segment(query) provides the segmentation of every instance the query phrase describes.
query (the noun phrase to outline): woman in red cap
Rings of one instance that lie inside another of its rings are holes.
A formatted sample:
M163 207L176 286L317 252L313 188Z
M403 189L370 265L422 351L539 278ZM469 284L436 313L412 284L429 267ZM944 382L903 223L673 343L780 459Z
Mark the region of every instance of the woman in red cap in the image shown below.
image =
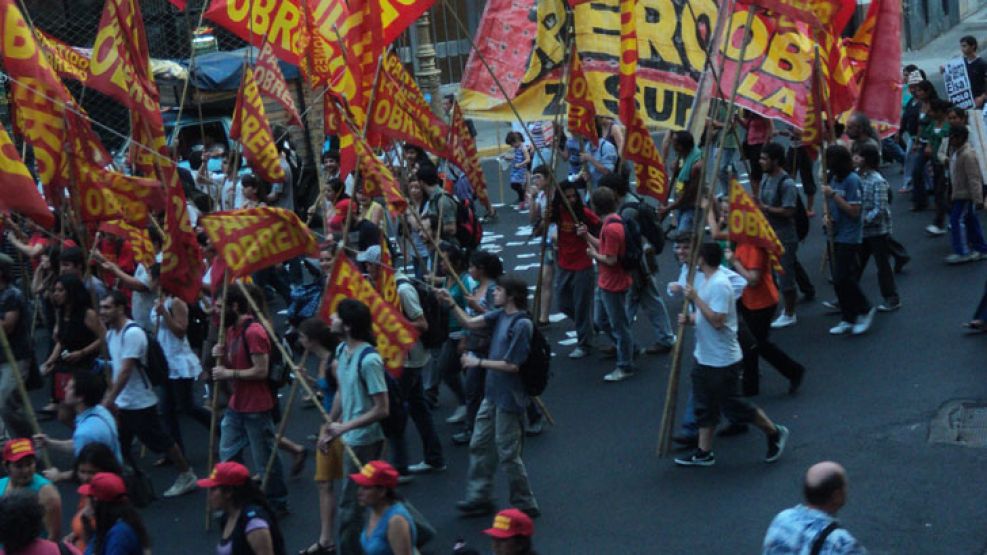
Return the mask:
M214 468L209 478L197 480L198 487L209 488L208 501L211 508L222 511L223 515L221 538L216 550L217 555L286 555L283 537L275 517L257 483L251 479L249 471L244 465L231 461L218 463Z
M532 545L532 538L534 531L533 521L529 516L520 510L512 508L500 511L495 517L492 526L483 532L491 538L493 555L536 555Z
M84 555L143 555L145 549L149 548L150 540L146 529L140 516L130 502L123 479L119 475L107 472L101 472L94 475L90 481L78 488L78 493L89 498L96 525Z
M370 509L368 521L360 537L361 544L365 555L412 555L417 537L417 531L412 517L406 508L399 500L395 490L398 484L398 472L387 462L376 460L365 464L359 473L350 474L350 479L360 486L357 495L360 505Z
M0 478L0 497L22 490L28 491L35 495L45 510L44 520L47 538L56 539L61 537L62 504L60 494L52 482L37 472L36 459L36 454L32 441L26 438L17 438L7 441L4 445L2 455L3 465L8 477Z

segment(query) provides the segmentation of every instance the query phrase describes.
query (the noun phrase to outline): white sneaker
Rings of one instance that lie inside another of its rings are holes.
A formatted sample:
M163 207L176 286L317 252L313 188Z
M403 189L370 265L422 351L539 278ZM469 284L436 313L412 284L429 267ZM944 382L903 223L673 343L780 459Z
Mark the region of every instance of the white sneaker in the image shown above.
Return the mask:
M409 466L408 469L409 474L421 474L435 472L441 472L446 470L447 466L444 465L440 466L435 466L423 461Z
M831 329L830 327L829 333L833 335L841 335L849 333L853 330L854 324L848 322L842 321Z
M632 376L633 373L620 368L617 368L603 377L606 382L617 382L622 381Z
M447 418L446 422L450 424L457 424L465 421L466 416L467 412L465 405L459 405L455 410L452 415Z
M573 359L580 359L585 357L589 354L586 350L579 346L578 345L575 349L568 354L568 358Z
M939 227L933 224L930 224L925 228L926 232L932 235L936 235L937 236L946 234L947 230L945 228Z
M197 477L194 471L190 470L181 474L180 474L172 486L162 494L165 498L177 497L189 493L197 489L197 485L196 483Z
M853 326L852 333L855 335L860 335L868 331L872 323L875 313L876 315L877 307L872 307L865 315L859 316L857 321Z
M972 254L962 255L953 253L945 257L944 262L952 265L964 263L976 260Z
M783 313L777 317L771 324L771 329L778 329L788 327L797 324L797 317L795 314L789 315Z

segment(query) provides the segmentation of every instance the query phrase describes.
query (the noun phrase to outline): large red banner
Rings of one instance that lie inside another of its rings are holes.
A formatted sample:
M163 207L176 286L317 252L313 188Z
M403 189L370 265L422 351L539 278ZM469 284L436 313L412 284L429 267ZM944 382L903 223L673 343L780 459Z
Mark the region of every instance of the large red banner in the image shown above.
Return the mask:
M738 0L738 4L757 6L793 19L807 23L820 29L838 36L854 14L857 3L853 0Z
M620 121L627 125L635 118L637 110L635 105L636 89L636 74L638 62L638 42L635 9L638 3L634 0L619 0L620 16L620 39L621 49L619 69L618 100L618 114Z
M376 347L388 372L398 379L403 371L405 356L417 340L418 332L407 320L399 309L387 302L375 288L375 284L364 277L352 261L346 256L336 256L335 264L327 282L327 288L323 298L320 317L328 322L340 303L344 299L353 299L361 302L369 307L372 317L372 328L377 343Z

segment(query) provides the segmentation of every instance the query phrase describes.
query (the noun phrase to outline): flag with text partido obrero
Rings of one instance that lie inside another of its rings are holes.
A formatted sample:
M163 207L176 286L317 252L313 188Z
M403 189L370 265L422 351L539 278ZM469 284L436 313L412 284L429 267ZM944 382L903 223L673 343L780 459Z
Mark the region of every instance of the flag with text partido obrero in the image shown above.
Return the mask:
M729 240L741 244L751 244L766 250L775 270L781 271L780 259L784 252L784 248L764 214L739 182L735 179L731 179L729 196L730 210L728 221Z
M240 278L248 276L257 271L289 260L304 254L318 255L318 244L313 234L294 212L282 208L260 207L256 208L219 212L202 216L200 223L219 254L226 263L231 278Z
M241 85L238 93L229 135L231 139L239 141L243 148L244 154L255 174L267 183L276 183L285 179L285 173L281 163L281 158L273 137L259 89L254 78L253 70L249 67L244 69Z

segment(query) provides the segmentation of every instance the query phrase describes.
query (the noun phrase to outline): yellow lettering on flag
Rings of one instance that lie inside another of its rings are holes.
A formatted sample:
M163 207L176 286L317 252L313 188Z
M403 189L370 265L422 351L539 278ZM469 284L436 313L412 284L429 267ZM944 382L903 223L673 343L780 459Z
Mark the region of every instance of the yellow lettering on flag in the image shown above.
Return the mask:
M255 174L266 182L273 183L282 181L285 177L279 152L274 142L273 135L268 121L259 89L253 77L253 70L247 66L244 70L241 85L237 97L230 133L231 138L240 142L243 147L245 155Z
M729 240L741 244L747 243L763 248L767 251L775 269L780 270L780 258L784 252L784 248L763 213L743 187L736 179L731 179L729 196L730 210L728 221Z
M249 209L219 212L203 216L200 221L202 226L228 267L232 278L245 277L257 271L286 261L301 255L318 253L316 238L295 213L285 209L269 207L260 207Z

